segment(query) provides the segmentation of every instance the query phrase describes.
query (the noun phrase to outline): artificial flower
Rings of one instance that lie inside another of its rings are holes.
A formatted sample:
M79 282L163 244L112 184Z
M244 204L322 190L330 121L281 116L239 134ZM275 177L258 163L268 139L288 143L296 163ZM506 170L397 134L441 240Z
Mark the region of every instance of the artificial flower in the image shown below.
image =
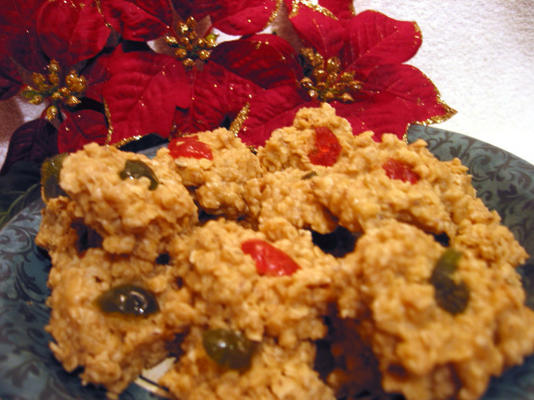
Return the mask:
M0 5L3 11L0 17L0 99L4 100L12 97L17 94L23 86L21 72L19 66L23 67L30 71L38 71L47 64L39 49L36 32L35 23L36 13L43 0L30 0L24 4L13 0L0 0Z
M421 35L416 23L394 20L372 10L356 15L349 0L321 0L318 5L306 0L213 0L70 0L58 1L30 0L23 5L13 0L0 0L6 11L0 19L0 99L6 99L19 92L30 102L47 104L42 117L52 122L23 124L14 134L7 164L20 158L15 150L26 151L30 142L41 143L36 136L45 131L48 141L55 134L57 146L46 151L76 151L88 142L121 145L152 133L165 138L226 126L250 145L262 145L274 129L290 124L298 109L328 102L352 124L355 133L373 129L377 141L385 131L403 137L409 123L441 121L454 112L441 101L436 88L418 69L405 64L421 46ZM277 25L275 34L259 33L278 15L278 21L287 21L292 37L283 36L284 30ZM234 40L219 42L214 29L239 37Z
M231 127L236 134L247 114L240 113L247 108L259 93L267 89L292 82L296 80L295 72L296 60L292 56L292 49L287 42L276 36L269 34L258 34L236 40L224 42L217 45L201 69L197 69L191 72L192 86L192 102L189 110L177 110L177 117L175 121L175 130L180 133L188 133L205 130L210 130L220 126L230 127L231 123L239 116L238 122Z
M15 64L20 66L28 71L37 72L41 71L47 64L46 56L41 49L37 33L36 22L38 12L45 0L28 0L23 3L15 0L0 0L0 5L2 8L2 12L0 16L0 48L2 59L8 59Z
M147 48L133 52L123 52L119 46L112 55L108 68L108 80L103 86L103 97L109 111L108 116L111 132L111 143L150 133L156 133L163 137L213 129L220 126L230 127L231 123L259 92L265 89L295 81L296 60L293 56L293 50L285 40L270 34L257 34L216 44L204 58L194 54L204 50L193 48L186 58L179 55L158 54ZM179 30L190 38L196 37L188 30L196 28L190 17ZM175 41L180 43L183 36L178 36Z
M159 39L151 46L156 52L165 53L156 55L147 50L120 57L111 64L115 66L110 73L109 82L104 85L104 98L108 111L112 142L153 132L163 136L213 129L219 126L228 126L259 89L258 83L249 76L255 72L257 76L269 74L284 77L282 70L288 70L279 59L266 58L266 62L261 61L265 51L270 45L260 46L270 38L277 43L278 38L267 35L252 35L257 31L263 29L273 17L280 4L276 1L175 1L156 0L149 2L130 0L111 0L103 3L103 12L108 22L127 40L143 42ZM251 35L229 42L217 43L212 28L234 35ZM180 61L186 70L186 80L181 69L168 55ZM149 86L145 87L140 76L151 77ZM164 66L156 79L148 70L153 72ZM137 74L137 79L129 79L128 74ZM189 96L188 101L182 96Z
M400 139L404 136L410 123L422 123L443 121L453 115L454 111L441 101L438 91L429 79L415 67L405 64L417 51L421 44L421 33L416 23L395 20L375 11L365 11L354 16L348 1L328 1L337 14L322 6L321 2L317 5L301 0L287 0L288 18L301 42L299 71L295 71L296 76L303 75L304 79L263 91L251 103L248 117L239 133L242 140L251 145L262 145L274 129L290 124L297 111L302 107L316 106L320 102L329 102L336 110L337 114L348 119L355 134L368 130L373 130L375 139L379 140L384 133L395 133Z
M107 108L110 127L110 144L141 136L151 133L155 133L163 137L169 136L171 129L176 108L189 109L191 102L191 87L184 67L180 61L168 55L155 53L151 51L137 51L125 52L118 46L108 63L108 79L103 86L102 93Z
M215 28L225 33L238 36L251 34L261 31L273 20L280 5L280 0L149 0L107 0L102 2L103 12L108 22L127 40L140 41L147 41L156 39L164 35L180 37L181 22L183 23L191 18L197 21L209 19L209 24L202 26L205 31Z
M54 141L54 150L76 149L70 144L65 147L61 143L70 143L72 138L68 125L73 125L71 120L87 104L82 104L87 96L92 97L98 101L101 97L97 90L91 86L100 80L98 64L102 61L96 58L105 48L111 33L95 2L67 1L48 1L34 0L24 3L3 0L8 10L0 20L0 50L4 56L0 68L0 82L2 89L2 98L9 98L22 89L21 95L33 104L46 104L45 111L42 117L54 122L51 128L55 137L57 126L60 133L58 142ZM32 136L40 144L39 136L43 131L43 124L30 121L14 132L9 151L11 156L3 167L8 167L12 161L20 157L16 154L26 152L28 137ZM46 128L48 141L50 138L50 129ZM50 155L43 151L42 156ZM91 107L96 107L93 100ZM91 135L91 140L97 139Z
M185 0L173 0L173 4L183 19L190 15L199 20L209 15L213 27L227 34L240 36L253 34L263 30L272 22L280 6L281 0L195 0L191 1Z
M103 49L111 33L111 29L106 24L103 16L100 12L97 3L93 1L71 0L49 1L42 4L37 13L36 24L37 34L41 48L48 59L54 59L63 67L73 67L82 61L91 59Z

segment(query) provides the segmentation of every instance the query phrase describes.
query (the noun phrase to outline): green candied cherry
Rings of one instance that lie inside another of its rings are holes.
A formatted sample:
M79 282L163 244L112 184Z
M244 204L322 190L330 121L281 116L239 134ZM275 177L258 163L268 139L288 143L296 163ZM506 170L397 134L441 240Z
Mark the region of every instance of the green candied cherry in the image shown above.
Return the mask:
M63 162L68 155L68 153L61 153L46 159L41 166L41 183L43 196L45 200L47 200L61 196L66 196L66 194L60 186L59 184L61 167L62 169Z
M452 248L447 248L442 254L436 263L433 273L434 276L436 274L451 275L457 268L458 263L462 255L462 253Z
M208 356L212 359L219 365L230 369L234 369L238 370L250 367L251 360L256 347L256 343L248 339L240 332L231 330L219 329L210 329L203 332L202 337L203 346Z
M430 278L430 283L434 286L435 292L435 299L439 307L454 315L461 313L465 310L468 304L470 295L469 287L463 282L458 283L452 278L452 274L456 271L462 253L452 248L447 248L436 263Z
M143 317L153 314L159 311L159 306L154 294L147 290L139 286L132 284L124 284L112 288L107 291L102 293L97 299L97 304L103 313L117 313L130 316Z
M138 160L127 160L125 163L124 169L118 174L122 180L129 179L138 179L142 177L148 178L150 182L149 190L155 190L159 183L157 178L155 174L151 168L147 164L142 161Z

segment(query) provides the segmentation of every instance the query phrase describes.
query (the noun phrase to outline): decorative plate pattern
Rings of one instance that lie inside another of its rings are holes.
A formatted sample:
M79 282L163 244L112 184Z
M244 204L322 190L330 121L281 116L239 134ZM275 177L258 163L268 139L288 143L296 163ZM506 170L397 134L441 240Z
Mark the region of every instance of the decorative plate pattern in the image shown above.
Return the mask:
M48 293L46 282L50 264L48 258L35 247L34 240L40 221L41 200L36 200L14 217L0 231L0 396L1 400L70 399L105 399L105 392L92 386L83 387L76 373L67 374L53 356L47 345L51 338L44 328L48 319L48 310L45 303ZM470 169L473 183L479 195L490 209L495 209L501 214L504 224L508 226L530 254L534 254L534 166L504 151L472 138L460 134L429 127L411 126L408 137L410 142L423 137L429 144L429 149L439 158L445 161L458 156ZM501 377L493 380L483 400L534 400L534 356L527 359L523 365L510 369ZM133 383L121 396L122 400L135 400L161 399ZM529 295L534 295L534 285L529 285L534 279L530 276L534 266L532 257L528 264L521 269Z

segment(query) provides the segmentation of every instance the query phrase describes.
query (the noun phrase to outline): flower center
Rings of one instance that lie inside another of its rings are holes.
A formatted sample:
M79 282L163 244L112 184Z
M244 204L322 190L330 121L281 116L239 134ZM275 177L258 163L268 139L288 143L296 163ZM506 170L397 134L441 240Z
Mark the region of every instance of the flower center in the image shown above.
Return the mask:
M354 78L354 72L341 70L341 63L338 57L332 57L325 60L323 56L310 48L303 48L300 53L302 63L305 77L300 80L300 84L307 92L310 98L326 102L337 100L344 102L354 102L354 93L361 89L361 83Z
M196 31L197 23L193 17L189 17L185 22L178 22L176 30L176 36L171 35L167 35L164 39L168 46L174 49L175 56L182 61L183 65L188 69L193 67L196 60L204 61L208 59L211 53L211 51L216 45L216 40L217 36L211 32L201 38Z
M73 107L81 103L80 97L83 97L87 87L87 83L85 77L81 76L74 70L69 71L69 73L63 77L61 75L61 69L57 60L52 60L47 67L47 74L39 73L32 73L32 85L25 85L22 91L22 96L32 104L38 105L47 99L51 104L46 111L46 119L51 120L57 117L58 111L58 106L62 104L68 107Z

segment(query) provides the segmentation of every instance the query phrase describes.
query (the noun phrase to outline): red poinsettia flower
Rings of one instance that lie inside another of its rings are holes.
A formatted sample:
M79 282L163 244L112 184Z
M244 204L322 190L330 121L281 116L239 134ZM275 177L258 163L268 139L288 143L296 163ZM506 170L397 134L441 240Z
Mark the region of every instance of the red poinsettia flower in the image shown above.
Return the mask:
M119 46L110 58L108 65L108 79L104 84L102 90L104 100L107 107L110 128L110 135L109 142L115 143L152 133L165 137L170 134L176 107L187 109L191 103L191 86L184 67L180 61L168 55L158 54L148 50L125 51Z
M190 1L186 0L173 0L174 7L185 20L189 15L199 20L209 15L212 26L225 33L232 35L249 35L263 30L273 20L280 5L278 0L194 0Z
M91 139L102 142L106 136L106 128L103 111L103 106L99 103L101 96L98 90L98 83L103 79L99 65L104 59L95 58L104 50L111 32L97 6L97 2L65 1L50 2L39 0L33 0L23 3L4 0L6 13L0 19L1 39L0 50L4 56L0 70L2 98L7 98L15 94L22 88L22 95L30 102L36 104L44 103L47 107L43 117L54 121L59 130L59 141L57 146L60 151L76 149L76 134L73 128L81 110L87 106L85 98L94 100L89 101L92 108L100 109L99 128L100 132L98 136L91 135ZM42 125L29 123L24 125L14 133L14 137L11 142L14 147L28 139L20 140L16 135L35 136L37 141L42 129L32 129ZM11 148L11 153L16 155L17 149ZM91 113L88 109L84 114Z
M103 86L103 96L109 112L109 120L112 130L112 143L153 132L165 137L174 132L181 134L213 129L220 126L230 127L232 122L257 93L267 88L294 82L297 62L292 56L294 51L284 40L274 35L262 34L222 43L213 48L209 57L197 67L185 68L183 61L164 54L158 54L148 50L125 52L118 48L111 57L108 67L108 80ZM294 67L288 68L288 62Z
M103 96L109 112L108 116L112 132L112 142L124 140L149 133L156 133L166 138L171 133L181 134L213 129L219 126L230 127L231 123L251 100L254 94L266 88L295 81L296 60L293 56L294 51L285 40L273 35L266 34L250 35L240 39L216 44L210 30L198 32L196 20L190 17L187 21L177 23L177 29L165 37L165 41L171 45L171 55L156 53L148 49L131 52L123 52L118 48L112 56L109 71L109 81L104 84Z
M36 22L37 35L42 49L49 59L55 59L61 65L65 67L71 67L83 60L87 60L97 55L104 47L111 32L110 28L106 26L105 21L98 8L96 3L77 0L63 1L47 1L39 9Z
M274 35L268 34L257 34L240 39L221 43L215 47L203 67L192 71L190 75L193 89L191 107L187 110L178 109L175 124L177 132L183 133L214 129L219 126L229 127L234 122L231 128L236 134L246 115L246 110L254 100L257 95L266 89L294 82L298 78L295 74L297 63L293 50L286 41Z
M46 65L46 61L39 47L36 34L35 21L37 12L44 0L30 0L24 3L13 0L0 0L0 5L2 9L0 16L0 94L2 99L6 99L12 97L19 91L22 86L22 78L18 65L30 71L38 71Z
M227 33L243 35L253 33L265 27L279 5L277 1L206 1L154 0L149 2L137 0L110 0L103 3L103 13L106 19L126 41L142 42L163 38L155 50L166 54L157 54L146 49L120 55L113 54L109 70L109 81L104 85L103 96L107 106L112 142L124 140L149 133L157 133L165 138L174 131L179 134L229 125L258 89L257 84L242 76L238 68L231 72L226 67L227 59L234 58L225 51L238 47L254 53L261 58L263 49L256 51L253 47L262 40L253 35L230 44L217 44L211 29L215 27ZM260 74L259 66L275 67L270 57L267 64L260 62L255 69ZM161 44L169 46L166 50L161 48ZM249 55L241 53L238 58Z
M180 36L178 21L184 22L191 18L199 22L209 16L208 31L212 27L231 35L248 35L263 30L274 17L280 2L276 0L152 0L108 0L102 3L103 12L107 20L126 40L145 41L156 39L164 35Z
M326 1L337 14L325 7L298 0L286 0L290 22L302 43L299 71L295 71L295 77L303 74L304 78L286 85L281 85L259 93L251 103L248 117L238 135L247 143L253 145L262 145L274 129L290 124L299 108L319 105L320 102L329 102L336 110L337 114L349 119L355 134L368 130L375 131L375 139L379 140L384 133L395 133L400 139L404 136L410 123L420 123L442 121L454 114L453 110L441 101L437 90L430 80L418 69L404 63L416 53L421 44L421 34L415 22L396 21L376 11L366 11L356 15L351 11L352 2L337 0Z
M256 33L269 23L280 8L281 0L147 0L72 0L58 1L30 0L22 6L13 0L1 0L6 11L0 18L0 55L5 55L0 62L0 100L10 97L23 86L23 95L32 103L44 102L49 106L44 116L55 121L59 151L74 151L91 141L110 144L121 144L150 133L156 133L163 137L227 126L248 144L262 145L274 129L290 124L298 108L328 102L353 125L355 134L371 128L379 139L384 132L392 132L402 137L409 123L445 119L454 112L440 101L436 88L420 71L403 63L414 55L422 41L416 23L396 21L372 10L355 16L349 0L322 0L317 6L306 0L286 0L287 16L299 41L288 41L276 35ZM243 37L218 44L212 28ZM29 137L36 124L19 129L26 137L18 142L29 143Z
M82 61L90 59L99 53L104 47L111 31L107 26L95 2L84 2L76 0L62 1L29 0L23 3L12 0L1 0L3 11L0 21L0 49L5 57L10 59L23 69L32 72L42 72L51 60L56 60L64 69L73 67Z

